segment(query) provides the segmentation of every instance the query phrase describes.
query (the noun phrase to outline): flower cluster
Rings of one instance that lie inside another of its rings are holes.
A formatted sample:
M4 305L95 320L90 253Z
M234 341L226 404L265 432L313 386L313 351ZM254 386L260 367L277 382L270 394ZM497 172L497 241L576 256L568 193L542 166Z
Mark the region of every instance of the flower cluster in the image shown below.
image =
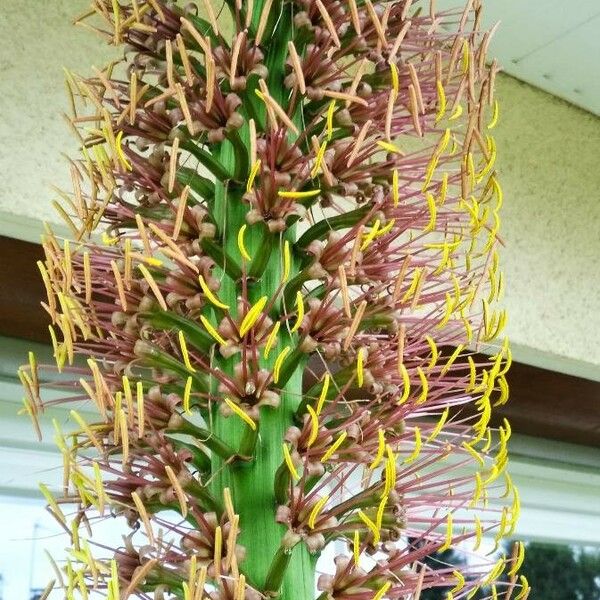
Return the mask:
M506 471L510 424L490 429L492 406L506 402L510 349L501 342L489 357L477 351L499 337L506 314L493 307L504 286L497 253L501 190L494 171L496 148L491 134L499 113L493 94L496 65L485 63L490 34L480 30L481 2L471 0L463 11L435 13L435 7L408 0L236 0L180 4L172 0L97 0L80 21L123 49L124 58L89 78L68 74L73 128L81 143L81 157L71 163L73 186L58 209L74 235L61 241L48 228L40 270L47 291L56 366L38 366L34 356L20 374L27 391L25 407L34 420L51 401L40 399L40 385L47 377L70 403L74 432L56 431L65 466L65 489L57 499L42 485L50 510L71 534L72 546L62 582L67 595L197 600L309 599L354 600L418 598L421 590L450 587L447 598L468 598L482 588L492 597L523 599L529 594L526 578L517 579L524 546L497 560L476 555L460 567L425 560L442 549L477 549L485 535L497 542L514 531L519 511L519 497ZM99 527L106 516L123 516L129 530L122 547L95 557L81 527Z

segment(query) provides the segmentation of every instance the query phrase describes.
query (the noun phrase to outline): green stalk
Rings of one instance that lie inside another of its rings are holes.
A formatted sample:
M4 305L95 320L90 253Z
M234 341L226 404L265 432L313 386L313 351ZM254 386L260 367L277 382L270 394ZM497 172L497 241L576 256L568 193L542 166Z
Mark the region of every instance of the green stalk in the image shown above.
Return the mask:
M288 374L281 388L281 404L277 409L267 408L261 409L258 437L254 449L254 460L227 462L213 452L212 459L212 492L214 497L221 498L225 487L230 487L235 509L240 517L240 543L249 549L240 568L252 584L267 594L285 600L308 600L314 597L315 558L310 555L305 544L299 543L291 550L282 550L281 543L287 528L276 522L275 478L283 459L282 445L286 431L292 423L302 396L302 366L302 362ZM260 264L260 273L256 273L257 264L247 265L258 278L249 285L248 296L251 304L263 296L273 297L281 282L283 238L277 235L270 234L265 226L258 224L247 229L246 244L251 254ZM239 229L244 224L247 207L241 200L243 189L238 182L218 181L215 185L214 217L222 236L222 246L225 254L242 262L236 240ZM278 101L282 102L285 47L292 34L292 15L287 13L279 22L266 62L269 69L269 86ZM237 449L246 437L249 428L236 416L224 417L215 410L213 417L215 435ZM288 345L293 352L297 347L297 336L289 334L282 329L267 361L261 358L261 366L271 369L280 351ZM219 295L234 311L241 291L236 280L225 273ZM241 171L236 163L240 150L225 140L218 160L231 173ZM229 360L217 358L219 368L228 373L242 357L238 355ZM276 1L272 8L273 16L269 23L276 21L282 4ZM248 130L243 128L238 141L248 145ZM292 261L290 279L297 275L299 266ZM255 2L255 16L260 14L263 2ZM290 228L285 235L293 242L294 229Z

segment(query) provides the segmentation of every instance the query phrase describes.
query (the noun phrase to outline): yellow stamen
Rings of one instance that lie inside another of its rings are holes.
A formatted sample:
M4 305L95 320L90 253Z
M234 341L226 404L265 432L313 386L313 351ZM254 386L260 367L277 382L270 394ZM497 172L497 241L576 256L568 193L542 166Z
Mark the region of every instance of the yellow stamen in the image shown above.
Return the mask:
M321 411L326 400L330 382L330 377L329 373L325 373L323 380L323 385L317 405L316 412L317 415L320 415Z
M373 544L379 543L380 539L380 532L375 523L361 510L359 509L358 514L359 517L371 532L373 535Z
M516 542L516 556L510 570L506 573L510 578L514 577L517 573L522 565L525 557L525 548L523 543L519 541L520 542Z
M326 462L337 450L343 443L347 436L347 431L343 431L324 454L321 459L322 463Z
M392 173L392 188L393 206L397 206L399 202L399 183L398 170L394 169Z
M449 415L449 408L447 407L442 413L438 422L435 427L429 435L425 442L426 444L434 440L438 435L446 422Z
M437 552L443 552L447 550L451 547L452 543L453 533L453 520L452 513L449 513L447 517L447 523L445 541L443 545L438 548Z
M394 154L398 154L403 155L404 153L395 145L391 143L381 140L380 140L376 142L378 146L389 153Z
M385 583L381 586L381 587L376 593L373 597L373 600L381 600L385 595L388 591L392 585L393 584L389 581Z
M402 376L403 384L403 392L397 402L398 405L404 404L407 400L409 396L411 387L410 383L410 379L408 371L405 365L402 362L399 366L400 375Z
M434 230L436 225L437 211L435 200L434 196L430 193L426 193L426 199L430 215L430 219L423 231L425 232L429 232Z
M245 316L239 328L239 332L240 338L243 338L250 330L254 325L258 319L264 308L268 300L268 296L262 296L256 303L248 312Z
M246 248L244 241L244 237L247 226L248 225L244 224L239 229L237 238L238 248L243 259L247 261L251 261L251 257Z
M307 441L307 447L311 447L318 437L319 429L318 417L312 406L308 405L307 409L310 416L311 424L311 432L309 437Z
M280 375L280 371L283 363L287 355L290 353L291 349L289 346L287 346L281 350L275 361L273 369L273 379L275 383L278 383Z
M117 153L119 160L125 169L129 171L133 169L131 164L128 160L124 152L122 146L122 141L123 133L122 129L117 135L115 141Z
M257 159L252 168L249 177L246 188L247 194L252 190L255 179L261 167L261 160Z
M377 453L373 461L369 466L369 470L374 470L380 463L383 458L386 446L385 433L383 429L379 428L378 431L378 446Z
M328 107L326 120L327 140L331 140L333 133L333 118L336 106L336 101L332 100Z
M311 178L315 178L320 170L321 166L324 156L327 144L327 141L324 141L319 147L316 155L314 164L311 170Z
M492 118L489 123L487 127L489 129L493 129L496 125L498 121L499 113L499 106L498 101L496 98L494 101L493 107Z
M298 191L294 190L290 191L278 190L278 196L284 198L291 198L298 199L311 198L317 196L322 192L319 188L314 190Z
M301 478L294 464L288 447L286 443L282 444L283 450L284 459L288 469L293 479L298 480Z
M463 108L461 104L457 104L457 105L449 118L450 121L458 119L462 114L463 112Z
M462 442L462 447L479 463L482 467L484 464L484 460L480 454L471 446L466 442Z
M297 291L296 298L296 302L297 318L295 323L291 330L292 333L296 332L300 327L304 318L304 309L303 296L301 291Z
M457 570L453 571L453 576L457 579L457 583L454 588L451 589L449 593L452 595L457 592L458 592L464 588L465 584L465 579L461 572Z
M308 525L310 529L314 529L316 522L316 520L321 511L330 498L327 494L317 502L312 509L308 519Z
M282 322L277 321L274 325L273 329L270 333L265 346L263 354L265 360L268 359L269 354L274 344Z
M382 495L385 496L389 495L390 492L395 489L396 485L396 457L390 445L386 443L386 450L387 458L385 468L385 483L384 490Z
M425 403L428 395L429 385L427 378L422 368L419 365L417 368L417 372L419 376L422 389L419 397L416 402L417 405Z
M191 373L195 373L196 370L191 363L189 357L186 341L182 330L178 331L178 339L183 360L186 367Z
M221 336L204 315L200 315L200 319L202 323L208 332L219 344L223 346L227 344L226 340Z
M388 495L384 495L381 499L380 504L379 502L378 509L376 515L376 526L381 530L383 518L388 501L389 498Z
M186 382L183 395L183 409L186 414L191 414L190 405L190 396L193 379L192 376L188 376Z
M356 365L357 379L358 387L362 389L364 382L364 355L365 351L364 348L359 348L357 355L357 367Z
M219 300L215 294L211 291L202 275L199 275L198 279L202 290L207 299L215 306L228 311L230 307Z
M419 456L421 451L422 445L422 439L420 430L419 426L414 428L415 440L415 446L413 451L404 461L405 464L409 464L415 461Z
M256 423L240 406L235 403L229 398L225 397L224 401L228 407L254 431L258 428Z
M446 112L446 97L444 88L441 81L439 79L436 84L438 99L438 110L436 114L435 123L439 122L444 116Z

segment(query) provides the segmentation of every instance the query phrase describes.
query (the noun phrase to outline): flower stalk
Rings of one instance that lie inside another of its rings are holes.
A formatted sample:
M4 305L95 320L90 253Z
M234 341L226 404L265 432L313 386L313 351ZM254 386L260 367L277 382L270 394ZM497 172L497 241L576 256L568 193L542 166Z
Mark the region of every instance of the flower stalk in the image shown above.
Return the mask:
M497 65L485 62L489 35L480 28L481 2L469 2L463 11L436 12L434 4L408 0L270 0L182 3L166 0L96 0L81 21L124 50L124 58L90 78L68 74L73 126L81 143L81 156L71 164L73 187L60 210L74 234L72 240L59 240L48 227L40 270L46 289L56 367L38 365L33 356L19 374L26 390L25 409L35 422L48 404L42 389L49 373L62 373L50 386L64 392L64 403L87 400L95 418L71 411L73 431L55 436L66 466L63 494L57 498L42 486L51 513L71 532L72 548L63 583L67 595L99 593L110 599L257 600L262 598L360 600L418 597L423 589L451 588L448 598L471 598L481 587L491 597L521 600L529 594L526 579L518 579L522 545L511 556L438 566L425 559L444 549L479 548L485 536L499 543L515 531L520 499L506 470L510 425L491 428L493 406L508 401L509 344L495 342L507 319L495 306L504 285L497 254L501 190L494 168L496 148L490 133L499 118L492 87ZM100 525L110 509L130 529L121 548L93 557L82 522ZM491 358L478 353L483 344L494 348ZM71 525L64 506L76 507Z

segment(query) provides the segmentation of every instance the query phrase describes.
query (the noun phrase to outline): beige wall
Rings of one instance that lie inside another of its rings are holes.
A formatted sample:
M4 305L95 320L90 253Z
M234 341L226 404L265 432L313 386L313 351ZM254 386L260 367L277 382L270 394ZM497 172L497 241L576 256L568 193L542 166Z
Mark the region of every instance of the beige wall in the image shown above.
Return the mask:
M508 77L500 77L497 91L502 104L501 122L496 130L501 178L505 192L504 235L507 245L502 254L507 283L506 302L509 312L508 331L519 359L559 370L600 378L600 282L597 265L600 254L600 119ZM109 53L94 35L70 26L69 20L88 5L88 0L45 0L42 19L39 1L3 0L0 15L0 140L0 161L2 177L0 188L0 234L38 239L39 219L52 219L50 183L66 185L66 169L60 153L75 147L59 114L68 107L63 85L62 66L88 73L91 65L102 65Z

